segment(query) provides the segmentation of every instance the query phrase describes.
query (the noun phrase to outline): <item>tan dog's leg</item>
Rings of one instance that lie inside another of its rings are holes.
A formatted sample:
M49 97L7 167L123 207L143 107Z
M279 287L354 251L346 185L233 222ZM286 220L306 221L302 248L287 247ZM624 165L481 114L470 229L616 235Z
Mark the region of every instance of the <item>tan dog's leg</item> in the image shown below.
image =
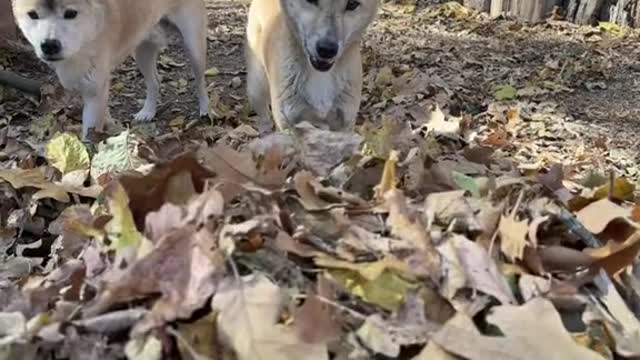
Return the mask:
M200 116L209 116L209 100L205 78L207 49L207 45L206 41L208 20L206 7L202 1L198 0L188 2L177 9L174 13L169 16L170 21L176 25L182 35L185 47L188 53L192 66L195 79L196 90L199 102L199 106Z
M260 135L265 135L271 132L273 128L273 122L270 115L269 104L271 100L270 96L268 80L264 69L262 65L258 60L251 49L247 46L245 49L245 54L247 62L247 96L250 104L258 116L257 126Z
M136 48L134 56L138 67L144 78L146 86L146 96L143 108L134 116L135 120L140 122L144 122L152 120L156 114L160 88L159 77L157 69L157 59L161 49L161 44L152 40L145 40Z

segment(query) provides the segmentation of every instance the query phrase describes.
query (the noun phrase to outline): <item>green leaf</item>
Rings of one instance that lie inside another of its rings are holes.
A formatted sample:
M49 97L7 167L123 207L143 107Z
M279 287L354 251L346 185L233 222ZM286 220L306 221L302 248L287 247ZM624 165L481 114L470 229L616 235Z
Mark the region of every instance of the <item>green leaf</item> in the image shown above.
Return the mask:
M370 303L378 305L390 311L395 311L404 302L407 292L416 287L416 285L403 279L394 271L387 269L383 270L380 275L372 279L368 279L357 272L349 270L337 269L332 269L328 271L335 280L355 295Z
M511 85L507 84L508 85L503 85L497 86L494 95L496 100L501 101L508 100L512 100L516 98L517 96L517 89Z
M50 165L59 170L63 175L78 170L88 170L90 167L90 160L88 151L84 145L76 136L69 133L59 133L50 140L46 146L46 154L45 156Z
M599 22L598 26L603 31L618 35L622 34L624 32L622 27L619 25L614 23L608 22Z
M468 191L475 197L481 197L481 192L480 187L474 178L458 172L452 170L452 179L454 182L460 189Z
M219 75L220 72L219 71L216 67L213 67L205 71L205 76L208 76L213 77Z
M97 152L94 157L91 164L91 177L98 182L97 179L102 175L108 173L118 173L123 171L135 169L146 163L138 154L138 145L142 142L127 130L116 136L107 139L98 145Z

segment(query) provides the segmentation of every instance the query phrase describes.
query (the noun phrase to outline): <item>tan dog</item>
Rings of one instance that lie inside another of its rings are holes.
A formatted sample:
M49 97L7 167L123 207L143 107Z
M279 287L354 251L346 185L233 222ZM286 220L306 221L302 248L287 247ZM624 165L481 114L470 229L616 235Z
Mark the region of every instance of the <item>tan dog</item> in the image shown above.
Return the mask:
M209 102L204 75L206 68L206 45L207 13L203 0L13 0L13 9L19 26L39 57L54 68L64 88L81 91L84 102L82 121L82 139L86 138L90 128L102 130L109 116L108 103L111 71L130 55L134 55L137 65L144 77L147 89L144 106L135 116L136 121L150 121L155 117L159 93L159 82L157 68L157 58L166 41L159 23L164 18L175 24L181 33L193 67L201 117L208 114Z
M307 121L318 127L338 131L347 131L353 128L360 104L362 83L362 66L360 48L362 36L377 14L378 0L252 0L249 12L245 53L247 62L247 90L250 103L258 115L260 133L267 133L271 128L269 104L278 129L291 128L300 122Z

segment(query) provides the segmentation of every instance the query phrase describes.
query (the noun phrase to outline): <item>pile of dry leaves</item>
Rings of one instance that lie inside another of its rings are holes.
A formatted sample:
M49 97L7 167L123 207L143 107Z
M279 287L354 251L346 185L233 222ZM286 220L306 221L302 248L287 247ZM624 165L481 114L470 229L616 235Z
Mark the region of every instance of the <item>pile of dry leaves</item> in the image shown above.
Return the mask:
M523 175L517 164L499 155L489 136L479 135L472 127L433 108L422 128L389 120L380 129L362 129L363 135L331 133L301 125L292 137L279 133L237 148L221 143L156 163L152 149L128 130L99 144L93 156L74 135L59 132L43 150L45 162L12 152L0 173L2 192L2 261L0 265L0 354L3 359L61 358L198 359L431 359L435 358L508 359L633 357L640 355L640 284L635 274L640 243L640 209L633 207L634 187L624 179L595 173L574 175L557 165L540 174Z
M613 147L606 131L574 121L552 98L578 90L566 87L597 83L617 50L586 49L593 55L551 53L544 61L508 57L463 43L446 43L455 37L473 40L484 33L518 39L534 39L533 30L509 21L490 21L449 3L411 15L415 9L385 8L365 46L366 78L361 116L364 124L353 134L328 132L302 124L289 134L275 134L259 140L240 102L216 103L222 120L233 118L233 126L200 124L181 115L166 135L145 136L137 129L123 131L89 148L59 125L74 117L66 105L48 112L36 122L20 122L22 103L3 102L0 135L0 359L311 359L611 359L640 357L640 209L634 181L640 174L625 149ZM577 36L584 28L549 23L538 25L541 34L566 30ZM390 41L386 37L401 27L414 42ZM411 48L383 47L388 43Z

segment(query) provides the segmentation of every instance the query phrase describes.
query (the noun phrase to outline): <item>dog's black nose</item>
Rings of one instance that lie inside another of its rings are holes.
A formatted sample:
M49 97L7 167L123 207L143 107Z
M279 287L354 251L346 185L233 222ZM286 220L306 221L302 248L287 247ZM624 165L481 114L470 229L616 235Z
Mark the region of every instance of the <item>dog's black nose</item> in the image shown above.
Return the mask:
M53 56L56 55L60 53L62 48L60 41L56 39L47 39L42 42L41 47L42 53L49 56Z
M333 59L337 55L338 51L338 44L332 41L328 40L320 40L317 44L316 49L319 57L326 59Z

